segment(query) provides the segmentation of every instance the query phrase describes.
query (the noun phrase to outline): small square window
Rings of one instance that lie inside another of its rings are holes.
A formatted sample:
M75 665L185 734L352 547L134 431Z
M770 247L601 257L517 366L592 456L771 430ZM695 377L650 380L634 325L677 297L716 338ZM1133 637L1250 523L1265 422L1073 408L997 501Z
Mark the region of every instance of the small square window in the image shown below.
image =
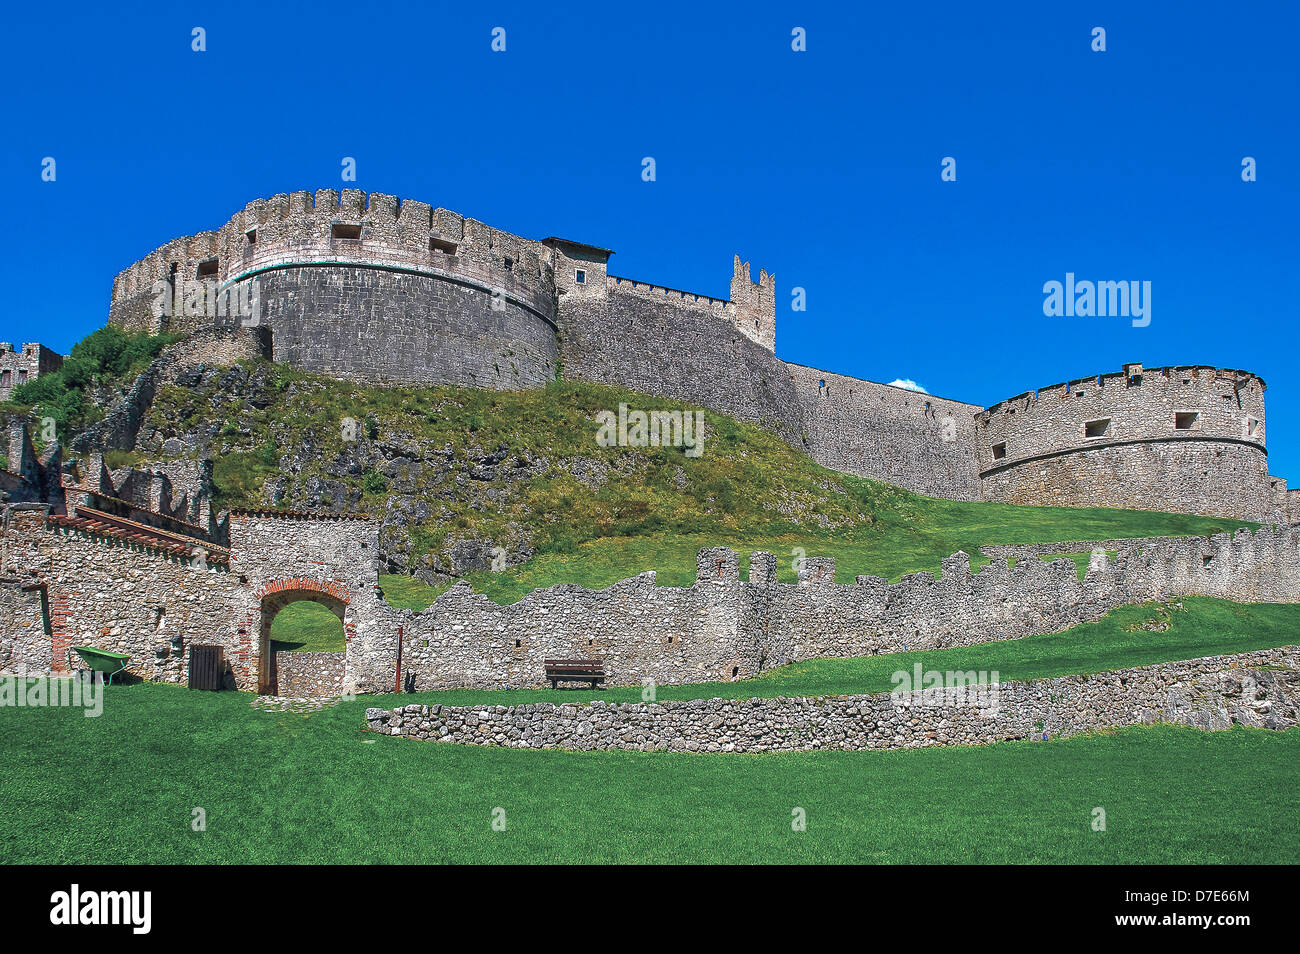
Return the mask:
M198 263L196 275L197 279L211 278L215 278L218 273L219 260L215 258Z
M1175 430L1191 430L1197 425L1199 418L1199 412L1175 412Z
M254 228L245 232L246 242L249 245L254 245L257 241L257 230Z
M585 270L581 269L575 269L575 275L574 280L576 284L585 284L586 278Z
M1007 451L1007 446L1005 442L1000 442L992 446L992 456L994 460L1006 459Z
M1085 437L1092 439L1104 437L1109 434L1111 419L1100 419L1092 421L1085 422Z
M336 240L351 241L360 241L361 237L361 226L349 224L336 223L331 226L331 238Z
M1259 420L1252 417L1248 417L1246 423L1246 432L1248 437L1257 437L1260 431L1261 423Z
M430 251L443 254L450 256L454 256L457 252L457 246L455 243L443 240L435 237L430 237Z

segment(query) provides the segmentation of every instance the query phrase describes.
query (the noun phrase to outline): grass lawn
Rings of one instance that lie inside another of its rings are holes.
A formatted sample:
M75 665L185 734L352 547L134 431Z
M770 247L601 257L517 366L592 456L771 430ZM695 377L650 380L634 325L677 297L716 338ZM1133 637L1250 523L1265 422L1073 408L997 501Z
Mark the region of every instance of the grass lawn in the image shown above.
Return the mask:
M303 600L288 605L278 613L272 622L271 635L273 651L328 652L341 652L345 650L345 636L342 623L334 613L321 604L308 600Z
M1239 728L1216 734L1169 726L1140 727L1065 740L893 752L828 752L755 755L510 750L416 742L363 732L365 707L434 698L447 702L531 698L639 698L639 690L365 696L310 715L253 711L248 693L202 693L171 685L142 683L108 688L101 718L87 718L77 709L0 707L0 850L5 861L54 863L799 862L1293 863L1300 861L1300 729L1281 733ZM660 689L660 696L822 694L890 688L889 672L919 661L927 668L998 669L1004 678L1057 675L1294 643L1300 607L1194 598L1180 611L1156 604L1117 609L1104 620L1060 634L959 649L795 664L751 682ZM1147 620L1169 621L1164 632L1129 631ZM790 830L794 808L806 810L807 831ZM1107 831L1091 831L1092 811L1105 808ZM204 809L207 831L191 830L195 809ZM492 830L493 811L505 811L506 830Z
M7 863L64 863L803 862L1295 863L1300 860L1300 731L1233 730L1214 733L1158 725L1060 741L894 752L695 755L674 753L525 751L411 742L362 732L364 698L311 716L256 712L242 693L201 693L170 685L140 684L110 688L102 717L92 719L73 709L0 709L0 852ZM1107 831L1089 828L1095 807L1106 809ZM791 831L793 809L806 810L807 831ZM494 809L504 809L505 831L492 830ZM206 831L191 829L196 808L204 811Z
M916 651L847 659L813 659L784 665L753 679L656 687L657 700L835 695L886 692L894 688L892 673L911 670L919 662L925 670L998 672L1001 681L1046 678L1069 674L1097 672L1213 655L1246 652L1300 643L1300 604L1243 604L1207 597L1188 597L1178 605L1150 603L1117 608L1100 620L1055 633L942 650ZM591 689L584 686L558 689L480 690L448 690L371 696L371 705L387 707L415 702L460 705L547 702L642 701L642 686ZM1169 624L1164 631L1143 630L1142 623Z

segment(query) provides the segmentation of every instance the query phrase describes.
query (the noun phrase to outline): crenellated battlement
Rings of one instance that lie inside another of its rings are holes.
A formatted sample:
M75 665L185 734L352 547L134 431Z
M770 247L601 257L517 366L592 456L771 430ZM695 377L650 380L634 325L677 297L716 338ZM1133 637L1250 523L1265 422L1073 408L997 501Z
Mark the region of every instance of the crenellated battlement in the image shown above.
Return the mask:
M165 293L159 283L174 287L176 282L215 282L221 289L277 268L335 265L408 272L467 283L528 308L547 321L553 321L551 254L541 243L521 238L424 202L352 189L322 189L312 193L301 191L252 201L219 229L173 240L121 272L114 280L110 320L132 329L162 330L167 323L146 306Z
M985 499L1024 503L1134 507L1290 521L1285 487L1268 475L1265 441L1265 381L1245 371L1204 366L1173 366L1150 369L1130 363L1122 371L1076 379L1018 395L975 414L975 452Z

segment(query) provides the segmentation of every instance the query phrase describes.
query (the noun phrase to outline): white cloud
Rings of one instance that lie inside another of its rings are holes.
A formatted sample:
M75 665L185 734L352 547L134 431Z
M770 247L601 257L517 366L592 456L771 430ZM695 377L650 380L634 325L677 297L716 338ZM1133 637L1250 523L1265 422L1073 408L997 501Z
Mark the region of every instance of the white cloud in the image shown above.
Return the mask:
M898 387L922 393L929 393L925 388L910 379L897 379L890 382L890 386Z

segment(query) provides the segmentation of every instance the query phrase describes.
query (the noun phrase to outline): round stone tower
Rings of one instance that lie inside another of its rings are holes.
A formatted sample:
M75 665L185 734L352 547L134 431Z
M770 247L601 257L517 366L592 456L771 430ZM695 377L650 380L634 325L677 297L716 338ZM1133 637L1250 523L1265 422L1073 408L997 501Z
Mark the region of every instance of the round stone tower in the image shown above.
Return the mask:
M1084 378L1024 393L976 414L976 450L983 499L1010 503L1127 508L1261 520L1272 519L1278 506L1268 473L1264 417L1264 381L1248 372L1200 366L1147 369L1133 363L1121 372Z
M557 358L552 249L427 204L376 193L328 189L255 200L219 230L172 241L122 272L114 281L109 321L127 329L186 333L214 325L269 325L274 359L316 372L379 383L410 384L450 383L504 389L537 387L554 378Z

